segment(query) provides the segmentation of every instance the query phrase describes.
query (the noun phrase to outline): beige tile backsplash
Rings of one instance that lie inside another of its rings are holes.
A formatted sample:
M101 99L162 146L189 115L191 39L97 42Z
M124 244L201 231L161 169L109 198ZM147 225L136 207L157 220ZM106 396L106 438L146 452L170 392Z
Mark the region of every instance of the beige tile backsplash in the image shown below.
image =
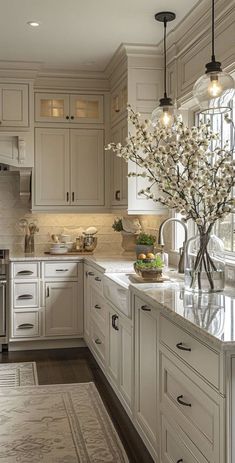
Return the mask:
M19 252L23 251L24 237L22 230L18 227L18 222L20 218L26 218L30 221L37 220L39 231L36 235L35 240L36 251L41 252L48 249L50 237L52 233L57 234L64 232L71 233L75 238L77 229L81 227L85 229L89 226L96 226L98 230L98 239L97 252L115 254L121 254L123 251L121 245L121 234L113 231L112 224L115 218L125 215L125 211L118 211L117 213L97 214L78 214L30 213L28 199L19 199L19 193L17 183L13 177L1 176L0 181L0 246L8 247L13 251ZM144 231L156 234L161 222L166 217L156 216L142 216L139 217Z

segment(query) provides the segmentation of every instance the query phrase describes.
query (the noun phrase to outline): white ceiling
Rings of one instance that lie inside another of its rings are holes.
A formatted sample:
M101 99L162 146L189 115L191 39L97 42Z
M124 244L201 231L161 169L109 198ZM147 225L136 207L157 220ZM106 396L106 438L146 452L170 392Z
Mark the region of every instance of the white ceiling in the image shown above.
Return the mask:
M161 40L163 32L163 26L155 21L154 14L159 11L164 10L174 11L177 17L175 21L169 24L169 30L177 25L194 6L199 0L49 0L0 0L1 11L0 16L0 60L27 61L37 61L42 62L44 67L66 68L73 70L83 69L96 70L103 70L120 43L156 44ZM31 20L36 20L41 23L39 28L30 28L26 22Z

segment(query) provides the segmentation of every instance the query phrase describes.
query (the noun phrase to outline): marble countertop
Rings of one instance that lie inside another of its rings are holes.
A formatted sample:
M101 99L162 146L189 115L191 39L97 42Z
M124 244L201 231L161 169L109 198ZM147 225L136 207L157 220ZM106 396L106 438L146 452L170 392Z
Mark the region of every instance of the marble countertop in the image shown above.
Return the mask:
M170 281L162 283L154 283L138 282L138 277L134 274L120 274L114 273L107 274L107 277L118 284L135 292L139 297L144 298L146 303L161 310L173 320L189 331L193 334L198 335L219 348L225 350L234 349L235 345L235 288L228 287L221 293L201 294L188 292L184 291L184 277L172 269L165 273L170 277Z
M167 273L171 280L163 283L151 283L141 282L133 271L134 256L100 255L102 254L84 255L56 255L40 254L26 255L22 253L15 254L10 253L10 262L39 260L43 261L52 260L67 260L84 261L96 266L100 270L106 273L108 278L110 278L118 284L123 286L129 288L151 305L165 312L170 318L196 335L199 335L221 349L227 350L235 348L235 287L227 287L222 293L202 294L191 293L184 291L184 276L179 274L175 271L169 270Z
M111 255L109 256L101 254L96 253L92 254L87 253L85 254L60 254L56 255L54 254L36 253L32 254L16 253L10 252L10 256L9 258L11 262L24 261L33 261L37 260L42 261L54 260L58 261L79 261L81 260L89 263L95 264L99 270L106 272L112 273L114 272L129 273L133 272L133 263L135 259L135 256L129 256Z

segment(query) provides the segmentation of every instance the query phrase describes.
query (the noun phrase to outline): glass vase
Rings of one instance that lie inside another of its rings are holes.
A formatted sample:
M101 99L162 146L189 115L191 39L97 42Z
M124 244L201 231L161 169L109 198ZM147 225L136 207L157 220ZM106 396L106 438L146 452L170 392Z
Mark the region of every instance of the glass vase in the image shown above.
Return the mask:
M215 235L208 233L200 234L188 240L186 245L185 262L185 287L186 291L203 292L208 293L221 291L224 289L225 281L225 263L223 242Z

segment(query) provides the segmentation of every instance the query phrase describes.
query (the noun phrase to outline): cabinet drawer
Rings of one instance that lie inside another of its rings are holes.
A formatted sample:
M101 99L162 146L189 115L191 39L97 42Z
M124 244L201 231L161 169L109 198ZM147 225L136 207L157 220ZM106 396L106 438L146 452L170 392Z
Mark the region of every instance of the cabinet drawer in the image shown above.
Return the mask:
M219 398L214 397L218 395L212 390L213 398L196 384L185 374L180 370L178 365L180 361L174 363L167 356L161 355L161 390L160 394L161 408L162 412L169 417L169 420L173 419L187 435L194 445L199 448L205 457L210 461L219 463L219 419L220 415L219 410Z
M105 301L103 297L93 288L91 288L91 315L92 317L99 326L103 334L104 332L105 334L105 312L106 314L105 307Z
M38 278L39 276L39 262L18 262L13 264L13 277L18 279L19 278L23 279L34 278Z
M102 294L103 290L103 274L100 272L92 268L89 268L89 271L87 271L86 275L89 279L91 286L95 288Z
M56 278L54 277L61 278L66 278L77 277L78 271L76 262L66 262L62 261L60 262L46 262L44 265L44 272L45 278L52 278L50 277Z
M161 429L161 462L164 463L208 463L206 459L196 450L197 455L195 455L194 450L189 447L188 443L187 446L180 437L164 418L162 416Z
M27 337L31 338L32 337L39 336L39 314L36 310L31 312L27 311L28 312L15 312L13 315L13 336L16 337Z
M35 282L26 282L28 283L16 282L14 284L14 308L29 307L38 307L39 305L39 285L37 281Z
M105 336L97 325L93 319L91 326L91 341L92 347L97 354L100 358L102 362L103 363L104 363L105 355Z
M160 341L173 351L191 367L204 377L217 388L219 388L219 355L214 351L213 351L197 340L182 329L165 318L166 317L160 316Z

